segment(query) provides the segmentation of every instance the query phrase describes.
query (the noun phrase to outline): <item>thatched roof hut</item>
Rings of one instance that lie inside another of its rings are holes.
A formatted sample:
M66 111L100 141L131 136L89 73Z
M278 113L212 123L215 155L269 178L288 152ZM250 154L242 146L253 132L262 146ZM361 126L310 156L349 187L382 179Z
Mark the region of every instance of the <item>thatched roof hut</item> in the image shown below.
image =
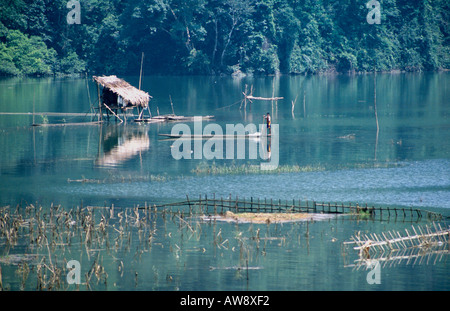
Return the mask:
M119 78L114 75L109 76L93 76L94 81L103 86L103 103L107 104L111 108L119 108L126 109L130 108L139 107L145 108L148 107L148 104L151 97L147 92L137 89L124 80Z

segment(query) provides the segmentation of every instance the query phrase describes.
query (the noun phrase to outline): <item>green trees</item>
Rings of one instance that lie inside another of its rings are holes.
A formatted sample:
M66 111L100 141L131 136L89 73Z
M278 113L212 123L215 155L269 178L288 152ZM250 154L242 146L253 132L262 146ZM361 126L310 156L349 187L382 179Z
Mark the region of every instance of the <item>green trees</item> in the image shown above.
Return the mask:
M380 8L380 24L369 24L366 18L370 10L366 5L368 0L178 0L101 0L81 1L81 24L67 24L67 0L0 0L0 74L16 75L21 74L35 75L60 73L75 74L87 71L98 74L138 74L141 54L145 53L144 71L148 74L209 74L230 73L238 68L244 72L256 74L312 74L328 72L380 71L401 70L412 71L449 69L449 31L450 3L445 0L425 0L418 2L403 0L388 0L378 1Z
M6 33L5 38L5 43L0 43L0 73L15 75L21 73L28 75L44 75L52 73L56 62L56 51L48 48L40 37L34 36L29 37L17 30L11 30Z

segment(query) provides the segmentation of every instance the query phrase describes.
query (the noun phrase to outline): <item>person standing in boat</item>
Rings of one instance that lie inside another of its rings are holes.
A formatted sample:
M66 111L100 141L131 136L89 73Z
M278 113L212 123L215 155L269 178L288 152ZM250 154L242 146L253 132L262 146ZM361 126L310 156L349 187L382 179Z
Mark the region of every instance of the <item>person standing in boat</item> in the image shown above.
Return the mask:
M266 119L267 129L267 134L270 135L271 133L271 117L269 113L269 111L264 117L265 121Z

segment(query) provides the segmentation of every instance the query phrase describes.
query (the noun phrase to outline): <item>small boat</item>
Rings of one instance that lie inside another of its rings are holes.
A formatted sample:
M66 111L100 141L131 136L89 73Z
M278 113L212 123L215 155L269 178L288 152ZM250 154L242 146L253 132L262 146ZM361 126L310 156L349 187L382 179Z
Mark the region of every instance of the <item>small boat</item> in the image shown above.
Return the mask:
M170 115L167 117L168 121L187 121L204 120L208 120L213 118L215 117L210 115L206 116L193 116L195 117L190 116L186 117L187 116L182 116Z
M144 119L136 119L133 121L138 122L152 123L163 122L180 122L184 121L189 122L187 121L205 120L209 120L214 118L215 117L210 115L206 116L193 116L195 117L190 116L186 117L187 116L167 115L159 115L150 118Z
M151 123L159 123L164 122L167 120L163 119L152 117L153 118L139 119L134 119L134 122Z

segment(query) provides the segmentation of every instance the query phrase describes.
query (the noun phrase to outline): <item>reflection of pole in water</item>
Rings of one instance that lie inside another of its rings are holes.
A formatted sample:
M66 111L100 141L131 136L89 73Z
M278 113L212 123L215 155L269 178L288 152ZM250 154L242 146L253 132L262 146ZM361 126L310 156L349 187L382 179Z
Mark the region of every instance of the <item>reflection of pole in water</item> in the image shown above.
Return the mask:
M34 160L34 164L36 164L36 149L35 132L35 128L33 125L33 146ZM32 123L34 126L35 122L35 87L34 85L33 92L33 119Z
M101 156L102 145L103 139L102 131L103 127L101 123L100 122L99 131L98 148L98 153L97 158L100 158Z
M298 95L296 96L294 101L291 101L292 107L291 112L293 119L294 120L295 120L295 116L294 111L296 100L297 102Z
M306 92L304 89L303 104L303 108L304 116L306 119Z
M374 158L376 162L377 159L377 149L379 133L379 126L377 113L376 96L376 72L375 70L374 77L374 109L376 122L377 130L376 135L375 150L375 154Z

